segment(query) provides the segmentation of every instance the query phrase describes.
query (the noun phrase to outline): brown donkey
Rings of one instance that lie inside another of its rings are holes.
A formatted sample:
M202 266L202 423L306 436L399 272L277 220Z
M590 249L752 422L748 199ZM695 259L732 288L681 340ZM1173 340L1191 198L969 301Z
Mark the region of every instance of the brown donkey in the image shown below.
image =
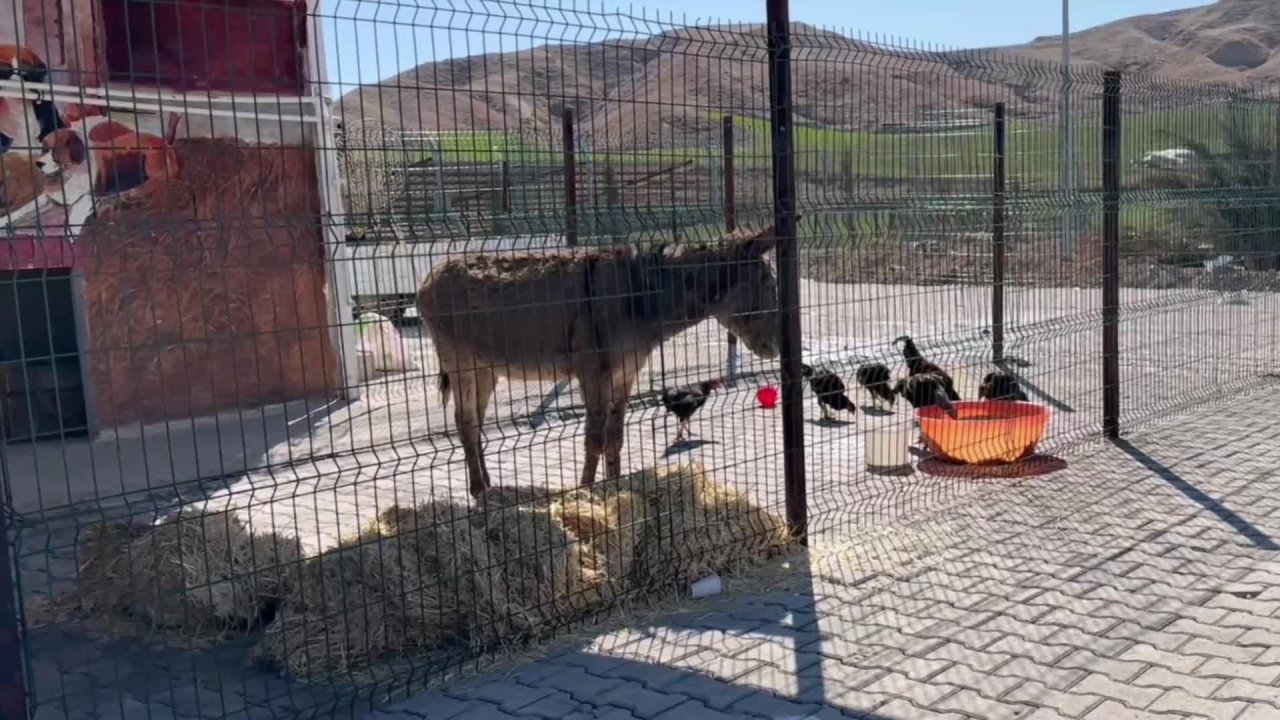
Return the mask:
M472 495L477 496L491 485L482 450L481 427L499 375L536 382L557 381L569 375L577 380L586 403L584 486L595 480L600 454L605 454L607 479L620 478L625 405L642 366L660 343L712 316L746 343L753 352L768 359L777 355L780 339L776 277L764 255L777 244L772 226L754 234L741 231L712 244L663 246L640 251L604 249L493 256L478 255L444 262L428 275L417 294L417 308L441 360L440 386L446 405L452 392L456 425L462 439Z

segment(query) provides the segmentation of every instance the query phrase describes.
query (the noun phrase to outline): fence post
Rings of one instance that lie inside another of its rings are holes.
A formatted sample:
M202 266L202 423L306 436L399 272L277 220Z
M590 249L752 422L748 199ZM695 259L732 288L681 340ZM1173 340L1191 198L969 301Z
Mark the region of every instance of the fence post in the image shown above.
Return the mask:
M774 212L779 280L779 306L781 317L781 372L786 512L789 529L801 544L807 544L807 506L804 450L803 381L801 370L801 337L797 251L796 183L794 172L791 75L791 47L788 0L767 0L766 10L768 34L767 54L769 79Z
M564 150L564 167L563 171L565 194L565 244L568 248L577 246L578 239L576 155L573 110L566 109L562 116L562 134Z
M604 178L604 198L605 196L607 233L614 243L621 235L618 225L617 215L619 203L619 194L617 177L612 164L610 163L605 165Z
M670 177L668 184L668 190L671 213L670 219L672 235L672 242L680 243L680 229L676 187L676 178Z
M512 213L512 187L510 161L504 158L501 165L501 208L503 213L508 215Z
M996 103L994 110L994 118L992 240L992 363L1001 363L1004 359L1004 302L1006 259L1005 255L1006 167L1006 109L1004 103Z
M27 718L27 705L22 645L18 617L16 592L9 534L8 513L0 509L0 718ZM7 461L3 441L0 441L0 499L9 497Z
M1102 132L1103 235L1102 239L1103 343L1103 431L1107 438L1118 439L1120 427L1120 386L1118 325L1119 321L1120 270L1119 255L1120 216L1121 126L1121 74L1117 71L1107 71L1104 77Z
M726 233L733 233L736 229L735 187L734 180L734 159L735 155L734 138L734 123L732 115L725 115L722 120L722 164L723 220ZM738 338L730 331L727 335L727 349L725 379L728 385L733 386L738 372L739 354Z

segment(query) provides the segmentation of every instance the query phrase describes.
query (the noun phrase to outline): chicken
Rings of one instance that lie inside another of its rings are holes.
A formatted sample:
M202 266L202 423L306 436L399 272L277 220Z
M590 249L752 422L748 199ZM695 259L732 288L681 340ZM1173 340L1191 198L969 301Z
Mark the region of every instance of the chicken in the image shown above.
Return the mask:
M847 388L843 381L836 375L828 370L822 369L815 369L806 364L802 364L803 375L808 381L810 387L816 396L825 421L835 419L832 410L856 413L856 406L847 395Z
M902 343L902 355L907 364L910 375L933 374L942 380L947 398L953 402L962 399L955 389L953 380L950 375L939 366L924 358L910 336L903 335L893 340L894 344Z
M661 402L664 408L670 413L676 415L679 421L676 442L680 442L688 436L689 420L704 404L712 391L721 387L721 382L716 380L707 380L694 385L678 388L667 388L662 391Z
M894 392L904 398L916 409L934 406L941 407L953 420L958 416L947 392L947 384L943 377L930 373L912 375L898 380L894 387Z
M895 403L896 396L891 385L892 379L892 372L887 366L876 363L860 366L856 374L859 384L871 394L873 402L877 407L882 399L892 408Z
M979 398L986 400L1011 400L1024 402L1028 401L1027 396L1020 386L1016 376L1010 373L999 371L992 371L985 375L979 389Z

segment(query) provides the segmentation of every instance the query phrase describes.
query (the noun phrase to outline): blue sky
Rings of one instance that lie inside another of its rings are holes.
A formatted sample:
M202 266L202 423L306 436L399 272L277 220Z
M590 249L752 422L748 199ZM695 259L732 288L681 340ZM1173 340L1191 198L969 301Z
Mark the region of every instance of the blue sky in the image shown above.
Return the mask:
M340 85L329 92L339 95L358 83L371 82L424 62L485 52L517 50L544 43L549 39L597 41L618 35L618 29L632 29L633 34L647 35L669 22L690 24L709 19L760 23L764 18L764 0L653 0L637 5L561 0L322 0L321 14L326 16L326 45L329 80ZM979 47L1020 43L1041 35L1058 34L1061 26L1060 0L791 0L792 20L952 47ZM1071 0L1072 30L1080 30L1131 15L1154 13L1208 4L1208 0ZM648 24L611 16L615 12L655 20ZM547 8L590 8L592 15L576 14Z

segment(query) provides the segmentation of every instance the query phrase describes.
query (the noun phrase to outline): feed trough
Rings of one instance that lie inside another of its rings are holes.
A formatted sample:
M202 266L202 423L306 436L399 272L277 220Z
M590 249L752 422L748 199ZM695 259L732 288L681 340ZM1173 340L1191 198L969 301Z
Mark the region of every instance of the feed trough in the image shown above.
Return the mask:
M1049 419L1049 409L1045 406L1028 402L1006 401L961 401L953 403L957 415L954 419L939 407L924 407L916 411L925 445L936 456L947 461L968 464L1012 463L1031 455L1044 435Z

